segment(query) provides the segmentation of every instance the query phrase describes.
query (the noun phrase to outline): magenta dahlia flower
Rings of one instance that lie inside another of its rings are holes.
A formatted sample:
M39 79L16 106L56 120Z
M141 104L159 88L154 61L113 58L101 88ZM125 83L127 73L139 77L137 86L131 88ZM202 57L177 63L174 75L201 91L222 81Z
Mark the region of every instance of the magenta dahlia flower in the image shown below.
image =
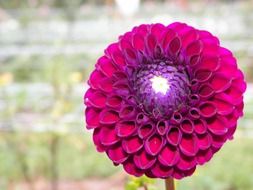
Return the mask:
M221 47L218 39L209 32L196 29L183 23L176 22L166 26L159 24L142 25L135 27L130 31L119 37L118 42L112 44L107 47L103 56L99 58L95 66L95 70L91 73L89 81L90 87L85 95L86 110L85 115L88 129L94 129L93 139L98 151L105 152L115 165L122 164L127 173L137 176L145 175L156 178L165 178L172 177L178 179L189 176L194 172L197 165L201 165L209 161L212 157L235 132L238 118L243 115L243 94L246 88L243 73L238 69L236 59L228 49Z

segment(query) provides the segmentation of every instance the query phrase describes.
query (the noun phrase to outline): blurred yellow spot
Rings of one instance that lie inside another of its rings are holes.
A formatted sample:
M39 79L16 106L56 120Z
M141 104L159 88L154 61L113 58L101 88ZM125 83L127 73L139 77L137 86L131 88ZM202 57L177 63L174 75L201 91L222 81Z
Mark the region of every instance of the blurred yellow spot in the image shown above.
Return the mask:
M83 78L81 73L79 72L72 72L70 75L70 81L74 83L78 83L82 81L82 77Z
M0 86L2 86L10 84L13 82L13 77L12 73L8 72L6 72L1 74L0 75Z

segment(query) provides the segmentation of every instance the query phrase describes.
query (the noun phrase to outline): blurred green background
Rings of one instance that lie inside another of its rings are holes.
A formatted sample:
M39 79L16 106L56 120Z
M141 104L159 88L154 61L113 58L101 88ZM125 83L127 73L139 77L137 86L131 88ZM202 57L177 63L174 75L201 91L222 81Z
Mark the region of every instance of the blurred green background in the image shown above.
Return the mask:
M128 180L127 176L120 167L114 167L104 154L97 153L91 141L91 132L85 129L83 114L83 95L87 87L86 81L95 64L96 60L102 53L107 44L116 40L118 35L141 23L149 23L160 22L167 24L176 21L186 22L196 27L208 30L220 37L222 45L232 50L238 59L239 67L244 71L248 85L245 97L245 116L240 121L234 140L227 143L214 157L209 163L198 168L192 177L176 182L176 189L184 190L253 190L253 132L252 128L253 112L253 1L247 0L191 0L142 0L0 0L0 190L7 190L118 190L135 190L142 183L136 179ZM163 189L162 180L151 181L147 179L142 179L150 184L149 190Z

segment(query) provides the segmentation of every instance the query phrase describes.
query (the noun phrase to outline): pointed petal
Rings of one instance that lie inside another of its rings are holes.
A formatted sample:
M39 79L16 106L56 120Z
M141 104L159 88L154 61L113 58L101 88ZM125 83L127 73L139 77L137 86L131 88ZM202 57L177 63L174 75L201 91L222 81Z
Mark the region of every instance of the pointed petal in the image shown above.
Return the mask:
M102 124L115 124L119 119L118 113L116 111L110 110L109 110L106 109L102 111L99 116L99 122Z
M153 156L157 155L161 150L164 144L164 140L162 136L154 134L156 135L154 135L148 138L145 142L145 149L147 152L148 153Z
M108 77L111 77L117 70L117 69L112 63L112 61L105 56L101 57L98 61L98 67L101 72Z
M177 148L169 146L165 146L161 152L160 153L158 158L159 162L165 166L172 166L176 164L179 160L180 156L179 151L178 152Z
M101 142L103 145L108 146L115 144L120 140L116 134L114 127L102 127L100 132L100 136Z
M93 141L96 146L97 151L99 152L103 152L107 150L107 147L102 144L101 141L100 134L101 128L95 128L93 134Z
M131 159L129 159L125 162L124 162L123 166L126 172L137 177L139 177L143 175L143 171L136 167L133 160Z
M119 137L127 137L133 134L136 130L137 129L134 121L121 121L117 123L116 126L116 132Z
M208 149L211 145L212 143L212 136L208 133L200 135L197 136L198 140L197 144L198 144L199 149L204 150Z
M101 72L97 70L95 70L91 73L88 83L93 89L95 89L99 88L99 86L101 82L105 77L105 75Z
M143 141L137 136L133 136L135 137L131 137L127 139L124 139L122 142L122 146L126 153L127 153L131 154L136 152L140 150L143 146Z
M123 150L120 144L119 144L117 145L116 145L112 147L110 147L110 148L107 152L108 157L116 164L120 164L127 160L128 156L129 155L125 152Z
M217 111L217 109L213 103L208 101L201 103L199 107L200 113L200 115L207 118L211 117L215 115Z
M226 134L228 130L227 125L227 123L224 117L215 117L213 118L212 118L208 120L207 121L207 126L210 132L211 131L213 134L218 135L222 135Z
M141 139L144 139L151 135L153 132L155 127L153 123L148 123L141 125L138 130L138 134Z
M87 127L87 129L91 129L95 128L99 126L99 118L100 110L90 107L89 107L87 108L86 108L85 112Z
M194 123L194 129L197 134L205 134L207 131L207 125L205 121L201 119L197 119L199 120L195 120Z
M156 161L155 157L151 156L146 153L147 152L143 150L134 155L134 162L139 169L143 169L144 170L148 169L153 166Z
M184 119L181 124L180 127L183 132L184 133L188 134L192 134L194 130L194 126L193 122L189 119Z
M181 156L177 164L177 168L179 168L179 169L184 171L189 170L195 167L197 162L195 157L191 157L191 158L183 156Z
M161 136L166 134L168 129L169 129L169 125L167 121L163 120L161 120L157 123L156 127L158 134L162 135Z
M203 43L199 40L197 40L191 43L187 46L186 51L187 56L190 56L188 57L195 55L199 55L201 52L203 48Z
M174 146L177 146L180 142L182 137L182 133L180 131L177 127L173 127L168 131L167 136L167 140L169 143L170 144Z
M106 105L113 108L117 108L121 107L121 106L123 102L122 98L121 97L116 95L111 95L113 96L109 96L106 101Z
M197 163L201 165L202 165L207 162L212 158L213 154L212 150L210 148L206 150L200 150L198 153L196 159L197 157Z
M158 163L156 163L152 169L151 172L152 170L153 175L159 178L166 178L171 177L173 170L173 168L171 167L165 167L162 165Z
M184 155L189 156L195 156L198 150L197 141L197 139L195 135L183 135L182 138L181 143L179 145L181 151Z

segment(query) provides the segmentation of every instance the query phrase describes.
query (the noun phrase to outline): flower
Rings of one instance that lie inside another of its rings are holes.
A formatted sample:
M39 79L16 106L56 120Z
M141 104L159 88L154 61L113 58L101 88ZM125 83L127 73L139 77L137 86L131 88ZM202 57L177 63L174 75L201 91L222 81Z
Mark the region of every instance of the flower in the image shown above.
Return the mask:
M112 44L107 47L103 56L99 58L95 66L95 70L90 74L89 83L90 87L85 95L85 103L87 107L85 112L87 128L94 129L93 139L98 151L105 152L115 165L122 165L127 173L137 176L145 175L155 178L163 178L172 177L178 179L191 175L195 170L197 165L202 165L211 159L214 154L220 149L227 140L232 138L236 128L238 118L243 115L243 94L246 88L243 73L238 69L236 59L228 49L221 47L218 38L206 31L196 29L183 23L176 22L166 26L159 24L142 25L135 27L130 31L119 37L118 42Z

